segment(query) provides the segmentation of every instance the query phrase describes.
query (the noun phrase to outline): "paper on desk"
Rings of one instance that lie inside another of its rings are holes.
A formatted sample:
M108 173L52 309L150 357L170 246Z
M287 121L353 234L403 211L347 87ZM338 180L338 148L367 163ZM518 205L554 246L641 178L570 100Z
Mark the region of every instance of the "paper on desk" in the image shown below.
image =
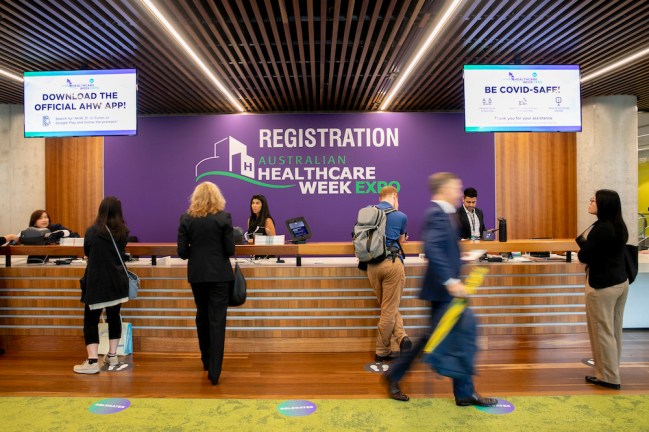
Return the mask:
M514 257L509 260L511 262L532 262L532 260L527 256L520 256L518 257Z
M461 260L466 262L475 261L477 260L488 251L484 250L470 250L472 251L463 252L461 256Z

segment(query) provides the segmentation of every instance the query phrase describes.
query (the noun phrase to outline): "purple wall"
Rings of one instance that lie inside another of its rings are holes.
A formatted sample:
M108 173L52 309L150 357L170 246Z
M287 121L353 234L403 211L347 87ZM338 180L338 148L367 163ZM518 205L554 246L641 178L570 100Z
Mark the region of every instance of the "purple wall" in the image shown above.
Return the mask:
M452 171L461 176L465 187L472 186L479 190L478 206L484 210L487 229L495 226L495 167L493 134L468 134L464 132L463 115L454 113L361 113L357 114L279 114L164 117L144 117L139 119L137 137L105 137L105 195L116 195L122 200L125 217L133 235L145 242L175 242L179 217L187 209L189 196L198 182L209 180L220 186L227 201L226 210L232 213L234 224L245 228L252 194L265 194L279 233L288 235L283 221L292 217L305 216L314 233L311 241L348 241L360 207L378 202L378 195L367 182L398 182L400 188L399 205L409 218L410 240L420 240L422 218L430 199L427 187L427 176L438 171ZM294 130L288 137L303 135L302 146L289 147L291 141L283 138L286 129ZM320 191L306 192L304 188L319 181ZM338 179L346 166L352 178ZM273 138L273 128L282 130Z

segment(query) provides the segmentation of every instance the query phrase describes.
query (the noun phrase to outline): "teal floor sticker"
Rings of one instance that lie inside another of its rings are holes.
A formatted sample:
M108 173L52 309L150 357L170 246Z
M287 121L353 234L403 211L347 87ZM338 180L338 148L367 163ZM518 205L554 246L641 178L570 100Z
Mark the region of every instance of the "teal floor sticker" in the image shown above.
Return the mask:
M316 411L316 405L312 402L305 400L288 400L290 401L285 401L279 404L277 409L279 413L284 415L293 417L306 416L311 414Z
M514 405L506 400L498 398L498 404L494 406L490 407L475 407L479 410L491 414L506 414L510 413L514 411Z
M90 406L89 411L96 414L113 414L122 411L126 409L130 406L130 402L128 399L120 398L107 398L94 403Z

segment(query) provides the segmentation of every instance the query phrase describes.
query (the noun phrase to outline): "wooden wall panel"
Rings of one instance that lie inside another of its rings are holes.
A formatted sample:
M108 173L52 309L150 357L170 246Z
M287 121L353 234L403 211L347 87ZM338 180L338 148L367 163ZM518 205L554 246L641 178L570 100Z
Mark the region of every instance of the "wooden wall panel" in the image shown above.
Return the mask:
M545 238L573 238L577 235L576 218L576 133L499 133L495 135L496 181L496 216L507 218L508 239Z
M99 204L103 197L103 137L75 137L71 138L46 138L46 162L45 166L46 180L46 208L52 216L52 221L63 225L83 236L85 230L94 220Z

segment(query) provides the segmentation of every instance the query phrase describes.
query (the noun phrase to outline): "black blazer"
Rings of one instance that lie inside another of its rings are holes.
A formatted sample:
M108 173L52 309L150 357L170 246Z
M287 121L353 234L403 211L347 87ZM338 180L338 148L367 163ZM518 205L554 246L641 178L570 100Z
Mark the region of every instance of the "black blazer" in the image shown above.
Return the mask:
M613 225L609 223L602 223L598 221L594 224L587 237L585 242L578 240L580 247L578 257L581 262L587 264L588 278L589 285L594 288L605 288L622 283L628 278L626 273L624 253L625 245L624 239L616 235Z
M425 274L422 289L420 293L420 298L429 301L449 302L453 299L443 283L452 278L460 279L461 259L456 228L451 218L455 218L455 215L445 213L438 203L432 202L426 213L422 235L425 255L428 260L428 264Z
M460 228L460 238L465 239L471 239L471 225L465 210L463 206L460 206L457 210L456 214L459 222ZM478 218L479 224L479 232L481 238L485 229L483 213L479 208L475 208L475 213Z
M235 249L231 214L224 211L215 214L211 214L204 217L193 217L187 214L183 214L180 219L177 244L178 255L184 259L188 259L188 283L219 282L227 282L235 279L229 257L234 255Z

